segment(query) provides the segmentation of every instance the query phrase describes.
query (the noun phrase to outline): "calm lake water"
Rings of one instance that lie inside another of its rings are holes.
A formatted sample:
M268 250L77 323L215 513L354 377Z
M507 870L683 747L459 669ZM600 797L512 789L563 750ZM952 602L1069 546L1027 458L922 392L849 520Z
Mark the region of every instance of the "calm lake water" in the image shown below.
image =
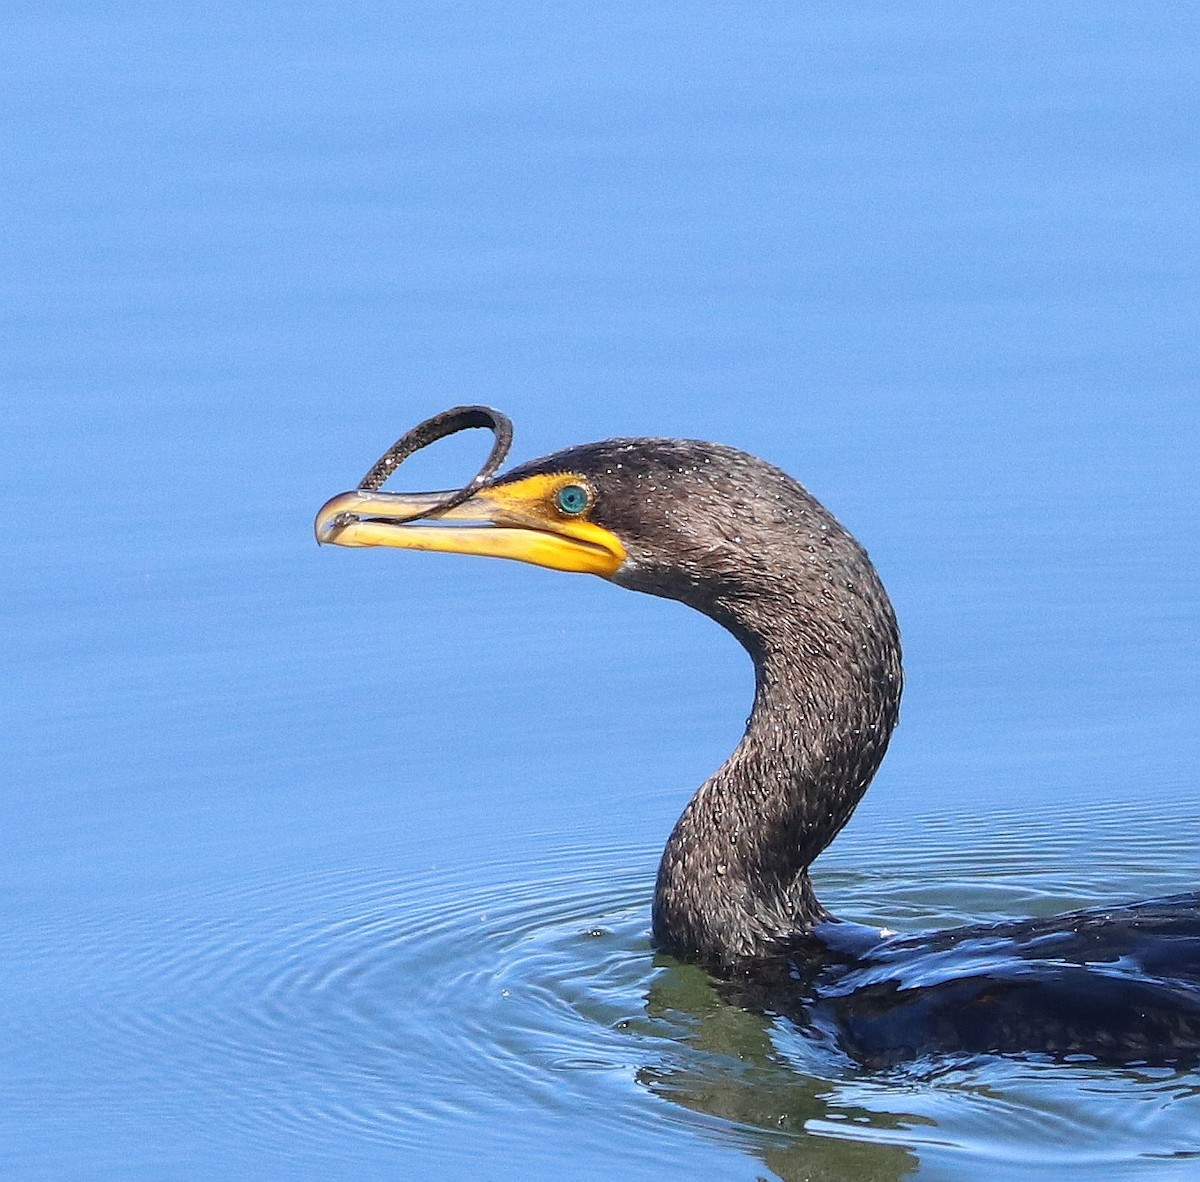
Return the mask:
M1185 5L709 4L13 3L0 16L0 434L9 526L0 578L4 651L0 895L0 1168L6 1178L1010 1178L1195 1178L1200 1170L1200 1074L996 1060L872 1075L820 1059L787 1024L725 1005L702 972L654 956L647 915L658 851L685 799L737 741L751 696L750 664L729 636L678 605L512 563L314 546L312 513L415 421L457 402L491 402L516 420L515 459L619 433L715 438L765 456L801 478L868 546L897 602L909 681L902 725L866 803L817 868L818 890L838 914L911 930L1193 889L1200 879L1197 282L1197 10ZM479 463L481 440L465 437L413 461L413 485L451 485Z

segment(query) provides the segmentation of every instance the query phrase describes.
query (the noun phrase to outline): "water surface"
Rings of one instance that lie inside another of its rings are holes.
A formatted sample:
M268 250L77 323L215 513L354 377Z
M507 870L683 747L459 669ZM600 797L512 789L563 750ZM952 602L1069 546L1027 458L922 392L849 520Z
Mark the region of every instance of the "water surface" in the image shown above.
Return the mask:
M314 547L310 518L408 425L448 405L486 400L517 421L516 459L616 433L720 438L794 472L865 542L895 598L909 675L901 729L864 806L817 868L822 899L845 916L912 930L1195 889L1199 871L1197 506L1195 16L1182 7L1025 5L979 14L950 5L646 6L94 5L10 5L3 16L0 475L11 517L0 591L4 637L0 1007L0 1144L7 1177L493 1177L948 1178L1193 1176L1200 1147L1196 1074L996 1061L863 1074L772 1019L730 1007L703 974L652 953L647 914L658 850L689 793L735 744L751 698L750 666L733 641L680 606L509 563ZM439 485L478 463L472 441L452 441L412 476Z

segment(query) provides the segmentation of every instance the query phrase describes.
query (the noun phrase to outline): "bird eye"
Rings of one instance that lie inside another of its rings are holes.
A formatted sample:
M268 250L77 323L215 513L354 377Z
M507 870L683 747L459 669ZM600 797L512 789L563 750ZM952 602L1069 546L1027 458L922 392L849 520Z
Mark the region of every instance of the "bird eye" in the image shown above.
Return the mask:
M574 516L580 514L587 508L590 498L588 490L579 485L572 484L565 486L558 490L555 499L556 505L563 513Z

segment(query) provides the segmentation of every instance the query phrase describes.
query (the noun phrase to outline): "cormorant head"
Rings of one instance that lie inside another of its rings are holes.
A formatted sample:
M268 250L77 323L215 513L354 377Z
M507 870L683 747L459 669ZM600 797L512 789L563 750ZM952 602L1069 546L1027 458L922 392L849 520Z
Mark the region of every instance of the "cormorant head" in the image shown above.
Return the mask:
M317 540L351 546L377 545L505 557L564 571L598 574L629 588L684 601L704 612L728 619L739 601L761 602L809 581L826 583L829 570L853 562L862 552L834 519L792 478L758 458L722 445L675 439L617 439L563 450L519 467L491 481L465 503L445 512L423 517L445 494L346 493L331 499L316 518Z

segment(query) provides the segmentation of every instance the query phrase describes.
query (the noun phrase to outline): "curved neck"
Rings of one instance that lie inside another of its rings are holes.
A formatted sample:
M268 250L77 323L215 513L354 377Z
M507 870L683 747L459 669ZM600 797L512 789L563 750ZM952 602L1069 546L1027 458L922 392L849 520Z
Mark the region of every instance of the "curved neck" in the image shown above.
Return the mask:
M891 606L876 579L865 595L855 595L850 611L833 620L820 614L797 620L792 603L754 604L754 618L725 604L709 612L740 639L756 663L756 694L745 735L727 762L699 788L672 831L660 864L654 903L653 926L656 943L669 952L721 967L768 954L828 916L816 898L806 870L849 819L883 757L897 718L901 684L899 639Z

